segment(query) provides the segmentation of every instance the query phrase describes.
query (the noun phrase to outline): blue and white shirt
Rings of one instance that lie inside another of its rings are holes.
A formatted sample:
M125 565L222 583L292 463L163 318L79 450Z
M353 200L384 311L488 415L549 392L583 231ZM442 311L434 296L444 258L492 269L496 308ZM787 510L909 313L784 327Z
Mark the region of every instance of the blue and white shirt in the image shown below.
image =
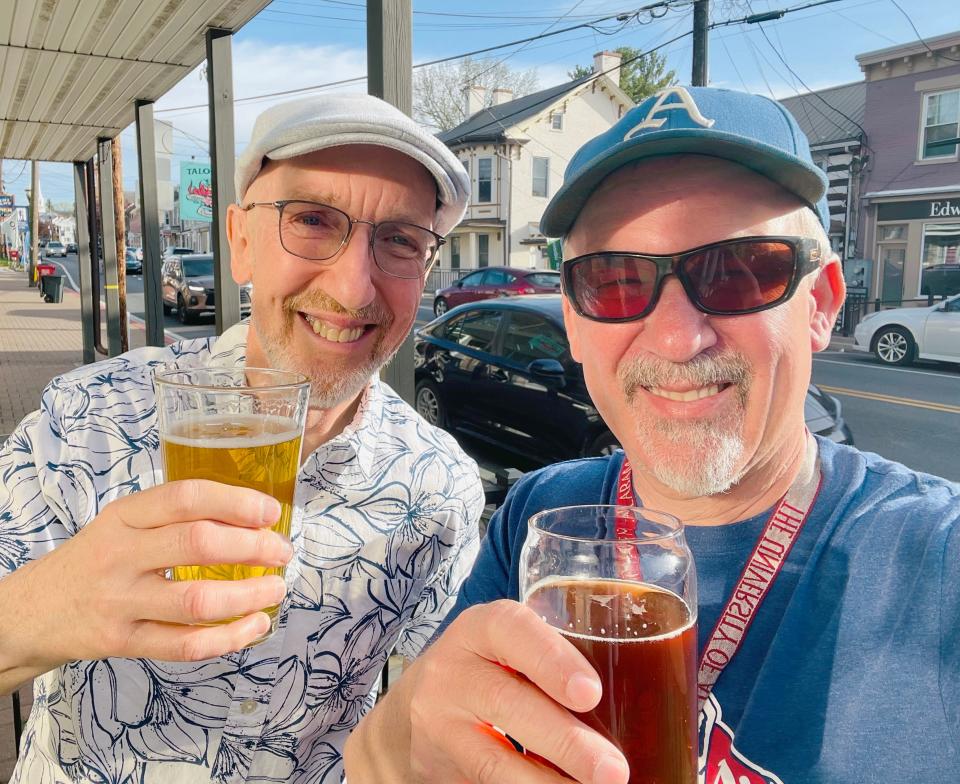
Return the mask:
M485 500L475 464L448 434L429 425L377 378L372 379L351 425L308 457L299 471L292 534L296 555L287 570L288 593L281 607L277 632L265 643L232 655L190 664L119 658L71 662L34 680L34 700L12 784L60 784L68 781L103 784L286 782L293 784L326 784L342 780L342 747L350 730L373 704L379 674L393 647L410 659L417 655L450 608L477 552L477 522ZM79 531L111 501L161 482L161 463L152 376L156 365L172 368L244 364L247 326L238 324L222 336L142 349L59 376L44 391L41 410L25 418L0 453L0 578L47 553Z

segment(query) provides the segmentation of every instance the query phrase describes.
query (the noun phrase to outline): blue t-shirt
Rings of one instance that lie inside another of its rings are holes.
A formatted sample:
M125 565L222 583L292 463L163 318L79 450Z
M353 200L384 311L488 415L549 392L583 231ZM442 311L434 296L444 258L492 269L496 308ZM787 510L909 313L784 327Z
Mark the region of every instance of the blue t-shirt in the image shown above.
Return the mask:
M889 782L960 783L960 486L860 451L818 439L823 480L818 499L779 576L757 613L739 652L721 675L700 717L701 782L708 784L852 784ZM623 457L618 455L563 463L527 475L517 483L490 523L479 557L446 624L468 606L502 598L519 599L518 562L530 516L543 509L575 504L616 503L616 484ZM686 528L698 573L700 651L770 514L771 510L754 518L723 526Z

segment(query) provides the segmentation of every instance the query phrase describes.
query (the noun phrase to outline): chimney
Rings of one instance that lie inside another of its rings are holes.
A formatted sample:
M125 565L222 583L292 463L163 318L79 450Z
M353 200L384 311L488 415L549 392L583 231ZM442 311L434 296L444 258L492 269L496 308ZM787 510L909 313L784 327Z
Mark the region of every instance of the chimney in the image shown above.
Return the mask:
M611 51L604 51L594 54L594 65L593 70L595 74L607 72L606 74L611 80L615 84L619 86L620 80L620 66L622 58L619 53Z
M513 90L506 88L497 88L493 90L493 105L499 105L513 100Z
M485 87L477 85L473 85L463 88L466 116L470 117L485 107L487 96L487 91Z

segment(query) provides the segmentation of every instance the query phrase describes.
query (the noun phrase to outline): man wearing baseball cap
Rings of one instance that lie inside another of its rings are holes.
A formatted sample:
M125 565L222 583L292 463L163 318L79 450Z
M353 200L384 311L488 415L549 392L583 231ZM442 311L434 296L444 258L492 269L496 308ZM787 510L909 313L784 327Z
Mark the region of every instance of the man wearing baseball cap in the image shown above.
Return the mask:
M56 377L45 391L39 411L23 420L0 454L0 694L34 677L34 699L13 781L24 784L164 782L335 782L341 779L341 751L346 736L369 706L381 670L393 648L413 659L447 613L477 550L476 523L484 502L476 467L449 435L430 426L378 379L378 371L398 349L414 322L425 279L443 239L464 213L469 185L462 166L446 147L397 110L374 97L343 95L312 98L274 107L261 114L236 170L238 204L229 207L227 231L234 279L253 283L252 319L216 337L141 349ZM199 480L161 484L153 370L208 366L281 368L305 374L311 382L311 401L297 482L292 542L268 530L280 513L277 501L255 491ZM194 563L287 566L286 580L269 575L233 582L171 582L162 570ZM276 631L262 643L246 648L267 630L270 620L261 609L281 603Z
M698 623L699 768L676 779L714 784L846 784L899 780L960 781L960 486L810 435L803 411L813 352L825 349L845 292L840 263L827 242L826 177L812 164L806 139L784 107L766 98L720 89L671 87L647 99L575 155L540 224L545 234L564 239L564 315L573 358L582 363L590 395L625 452L553 466L523 477L491 522L476 563L440 636L350 737L345 754L350 784L386 781L622 784L661 781L642 769L630 771L618 748L579 719L600 700L600 681L588 662L550 624L520 603L519 562L530 516L545 509L586 504L636 505L669 513L684 522L699 582ZM516 752L492 726L556 768ZM626 705L631 720L642 721L644 705Z

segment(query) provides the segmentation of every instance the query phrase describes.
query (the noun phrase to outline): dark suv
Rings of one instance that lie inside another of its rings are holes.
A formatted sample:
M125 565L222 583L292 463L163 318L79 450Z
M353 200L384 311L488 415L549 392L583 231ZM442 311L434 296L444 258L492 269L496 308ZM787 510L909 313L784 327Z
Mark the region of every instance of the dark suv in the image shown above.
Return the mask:
M180 322L185 324L194 323L201 314L215 314L214 265L213 254L193 254L189 255L173 255L164 260L161 273L163 309L166 315L175 311ZM250 312L252 284L247 284L240 287L241 313L245 318Z
M927 265L922 271L921 286L921 296L945 297L960 293L960 264Z

